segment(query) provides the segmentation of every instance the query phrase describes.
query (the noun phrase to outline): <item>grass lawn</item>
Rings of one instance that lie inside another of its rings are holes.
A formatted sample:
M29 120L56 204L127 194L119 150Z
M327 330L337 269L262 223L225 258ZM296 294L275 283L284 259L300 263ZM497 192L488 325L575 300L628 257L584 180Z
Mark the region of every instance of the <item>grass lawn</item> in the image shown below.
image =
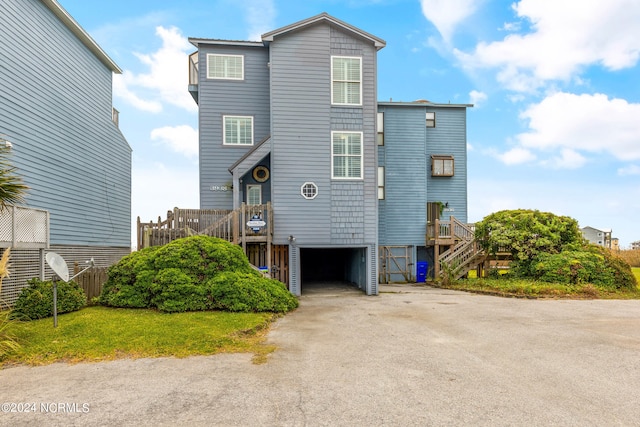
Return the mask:
M638 282L639 284L640 282L640 267L632 267L632 271Z
M21 346L19 350L0 358L0 366L14 364L42 365L60 361L69 362L90 362L126 358L157 357L165 356L184 357L195 355L208 355L226 352L254 352L254 361L260 364L276 347L264 345L264 336L269 325L277 316L270 313L234 313L210 311L166 314L144 309L122 309L95 306L58 316L58 328L53 328L53 319L49 318L28 322L15 322L8 326L8 332L16 337Z

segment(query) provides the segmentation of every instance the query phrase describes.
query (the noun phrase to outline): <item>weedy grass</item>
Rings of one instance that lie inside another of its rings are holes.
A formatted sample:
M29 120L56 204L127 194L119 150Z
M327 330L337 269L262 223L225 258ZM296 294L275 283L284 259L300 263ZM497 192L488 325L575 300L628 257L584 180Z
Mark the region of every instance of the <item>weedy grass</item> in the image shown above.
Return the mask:
M558 298L581 299L640 299L640 289L630 290L613 290L595 286L591 284L568 285L555 283L550 283L526 279L504 278L495 279L487 278L470 278L468 279L458 280L447 285L435 283L435 286L451 289L513 297L534 298Z
M21 346L0 357L0 366L15 364L42 365L57 362L93 362L126 358L161 357L182 357L242 352L254 354L254 363L263 362L268 354L274 351L276 347L264 345L264 337L270 324L277 316L272 313L233 313L218 311L205 311L168 314L146 309L126 309L95 306L58 316L58 327L54 329L52 317L28 322L12 322L7 328Z

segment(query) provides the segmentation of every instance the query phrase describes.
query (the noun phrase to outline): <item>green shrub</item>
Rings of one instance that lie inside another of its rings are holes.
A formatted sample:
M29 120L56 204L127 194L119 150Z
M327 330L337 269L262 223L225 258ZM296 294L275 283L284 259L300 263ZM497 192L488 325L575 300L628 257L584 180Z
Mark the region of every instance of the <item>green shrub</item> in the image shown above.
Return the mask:
M634 289L637 285L636 281L628 264L605 249L594 245L588 245L579 250L565 250L557 254L539 254L530 265L530 276L545 282L567 284L593 284L597 286L612 289Z
M225 272L210 280L207 284L214 304L214 308L236 312L286 312L298 307L298 301L285 287L281 282L263 277L259 274L251 273Z
M108 280L104 285L99 300L101 304L119 307L132 308L145 308L150 306L151 296L151 291L150 287L155 276L155 271L152 266L151 261L152 256L160 247L150 247L132 253L124 257L117 263L112 266L108 269Z
M284 287L282 283L275 281L271 284L264 285L262 276L252 268L240 247L221 239L205 236L193 236L174 241L161 247L148 248L131 254L109 269L107 281L98 302L104 305L133 308L137 307L154 308L167 312L178 312L214 309L231 309L225 304L217 304L209 283L220 275L233 272L244 279L234 281L243 289L244 295L250 301L242 302L248 309L235 309L231 311L288 311L291 304L290 299L295 299ZM265 292L262 288L269 289L264 299L255 296L261 292ZM238 291L233 291L232 298L238 298ZM252 286L257 288L253 291L245 289ZM256 303L263 300L269 303ZM236 303L229 306L237 307Z
M179 312L203 310L207 309L207 293L205 287L196 285L191 277L183 271L177 268L166 268L159 271L151 285L151 289L153 296L151 300L152 305L165 312Z
M11 314L12 318L23 320L34 320L53 316L53 285L51 281L43 281L35 278L28 282L29 286L23 289L15 303ZM59 281L57 284L57 313L61 314L78 310L85 306L86 302L86 295L80 286L73 281L67 282Z

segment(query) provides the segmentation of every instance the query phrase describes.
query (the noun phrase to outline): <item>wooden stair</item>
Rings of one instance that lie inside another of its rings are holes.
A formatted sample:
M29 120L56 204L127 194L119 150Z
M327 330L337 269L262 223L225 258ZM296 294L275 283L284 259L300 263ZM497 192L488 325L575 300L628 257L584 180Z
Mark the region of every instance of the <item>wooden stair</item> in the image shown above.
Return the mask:
M475 234L472 227L459 221L452 216L449 223L439 221L438 229L447 230L447 234L443 236L453 243L446 251L439 255L438 259L439 269L439 276L443 276L445 272L456 278L460 278L466 276L468 272L474 269L486 260L486 255L479 243L475 238ZM444 227L440 224L447 224Z

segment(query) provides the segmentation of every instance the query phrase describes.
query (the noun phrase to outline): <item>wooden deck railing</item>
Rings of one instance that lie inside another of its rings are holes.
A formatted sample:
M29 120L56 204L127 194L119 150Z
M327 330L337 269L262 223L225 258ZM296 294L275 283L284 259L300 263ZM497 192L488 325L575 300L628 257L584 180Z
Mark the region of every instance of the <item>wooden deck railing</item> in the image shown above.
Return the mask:
M249 205L243 204L239 209L231 210L176 209L167 212L167 218L163 220L159 216L157 222L141 222L139 216L137 223L137 234L138 248L162 245L183 237L201 234L221 238L236 244L242 244L244 249L247 242L266 242L270 243L273 232L273 219L271 203L260 205Z

